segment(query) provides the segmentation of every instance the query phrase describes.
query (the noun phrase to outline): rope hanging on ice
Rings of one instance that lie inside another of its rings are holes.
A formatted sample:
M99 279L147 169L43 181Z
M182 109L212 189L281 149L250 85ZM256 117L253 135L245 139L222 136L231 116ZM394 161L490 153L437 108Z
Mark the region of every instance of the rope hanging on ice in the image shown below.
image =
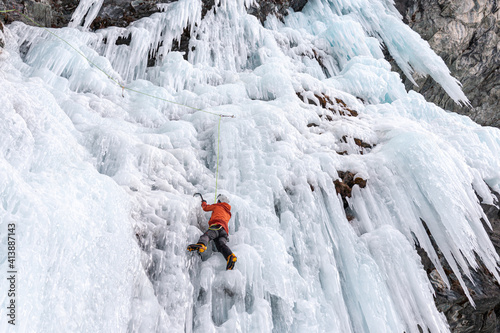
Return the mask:
M220 127L221 121L223 117L232 118L236 117L233 115L228 115L220 114L208 111L173 101L169 100L140 91L133 89L127 87L119 82L93 62L82 53L76 48L64 39L38 23L29 17L18 10L14 8L15 9L0 11L0 13L16 12L57 38L61 40L75 51L92 65L107 76L111 80L122 88L122 97L124 97L124 90L126 90L140 94L149 97L164 101L170 103L189 108L194 110L199 111L217 116L219 116L218 128L217 145L216 181L215 188L215 203L217 200L218 178L219 172L219 164L220 142Z
M215 193L215 197L214 202L217 202L217 194L218 182L219 164L219 156L220 148L219 150L220 144L220 127L222 116L220 116L218 124L218 131L217 150L217 159L216 176Z
M123 95L123 90L126 90L140 94L170 103L189 108L194 110L199 111L221 117L235 118L235 115L227 115L215 113L173 101L169 100L140 91L129 88L119 82L105 71L102 69L88 58L76 48L64 39L59 36L51 31L47 28L41 25L23 13L16 9L0 11L0 13L16 12L24 17L39 27L62 41L74 50L81 56L85 59L92 65L107 76L111 80L115 83L122 88L122 97Z

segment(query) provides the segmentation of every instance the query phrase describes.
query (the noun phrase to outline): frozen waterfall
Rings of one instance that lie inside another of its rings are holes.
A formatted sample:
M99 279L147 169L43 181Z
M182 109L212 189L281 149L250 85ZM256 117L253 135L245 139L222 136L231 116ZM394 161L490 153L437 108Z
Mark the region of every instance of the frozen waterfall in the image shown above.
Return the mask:
M382 53L384 46L406 75L431 75L457 103L468 103L457 81L427 43L403 23L389 0L310 0L301 12L291 12L281 19L269 16L264 24L246 12L253 0L215 0L215 6L202 17L202 0L181 0L160 6L161 11L124 28L112 27L92 32L88 30L103 0L81 1L68 28L49 30L14 22L1 31L7 44L0 54L0 258L2 274L9 272L7 227L15 223L16 253L16 326L7 322L8 280L0 281L0 332L340 332L449 332L447 321L434 305L433 290L416 250L416 243L426 252L445 284L449 284L436 252L443 254L472 303L465 282L480 262L499 280L499 258L481 221L488 222L479 202L495 204L492 192L500 193L500 130L477 125L468 118L441 109L405 87ZM206 230L209 214L202 211L194 192L202 192L211 203L216 192L227 194L232 204L229 245L239 258L234 271L226 271L223 257L211 249L200 257L185 251ZM367 186L353 185L350 198L337 195L339 172L350 172ZM170 51L186 27L190 31L189 54ZM119 38L131 39L129 44L117 43ZM217 114L236 116L221 119ZM147 62L152 54L156 63Z

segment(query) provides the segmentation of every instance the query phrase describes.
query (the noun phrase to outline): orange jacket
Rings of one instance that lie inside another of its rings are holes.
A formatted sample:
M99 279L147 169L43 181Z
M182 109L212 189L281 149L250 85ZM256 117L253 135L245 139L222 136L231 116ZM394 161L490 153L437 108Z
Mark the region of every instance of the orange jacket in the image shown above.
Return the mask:
M222 226L229 235L228 224L231 217L231 206L227 203L216 203L212 205L208 205L204 200L202 203L202 207L204 211L213 211L210 219L208 222L209 226L216 224L218 224Z

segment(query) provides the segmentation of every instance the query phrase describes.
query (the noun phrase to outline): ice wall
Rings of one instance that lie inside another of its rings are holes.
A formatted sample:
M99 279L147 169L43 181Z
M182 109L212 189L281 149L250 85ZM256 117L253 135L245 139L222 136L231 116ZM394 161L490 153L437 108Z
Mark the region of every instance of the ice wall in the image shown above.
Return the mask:
M163 6L163 11L123 28L110 28L94 32L71 28L51 30L74 47L43 30L15 22L6 28L7 46L0 58L1 116L1 227L15 220L19 230L20 311L18 332L395 332L448 332L446 320L434 305L432 288L415 249L415 241L427 252L443 279L447 280L425 226L463 285L479 258L498 280L498 257L480 221L485 218L476 193L487 203L494 203L490 190L500 191L500 131L481 127L466 118L440 109L413 92L408 93L381 53L381 42L409 75L412 69L432 75L458 102L467 100L441 60L400 19L387 1L310 1L301 13L291 13L282 20L270 17L264 26L245 10L253 1L216 1L214 9L201 19L201 1L182 0ZM219 117L210 113L235 115L221 120L218 192L229 195L233 209L229 245L238 257L235 271L226 271L223 257L211 249L201 257L184 250L206 229L208 217L191 194L201 191L210 202L215 195ZM340 171L350 171L367 181L366 187L355 186L346 203L350 218L334 186ZM192 29L188 61L178 52L168 52L185 27ZM130 45L115 45L118 37L131 37ZM148 66L148 54L156 51L157 63ZM3 253L0 259L3 272L7 260ZM13 328L0 322L2 332ZM2 294L2 312L8 299Z
M61 107L49 86L38 77L24 78L12 64L23 65L4 51L0 57L1 76L0 121L1 150L0 169L0 218L2 230L1 246L2 290L8 290L6 278L7 266L7 224L15 224L16 254L15 258L17 311L16 326L12 326L6 321L7 292L2 293L0 332L54 332L125 331L129 324L130 308L136 293L134 286L146 278L140 266L140 253L134 240L129 214L130 200L113 180L98 173L93 165L91 156L78 142L80 135Z

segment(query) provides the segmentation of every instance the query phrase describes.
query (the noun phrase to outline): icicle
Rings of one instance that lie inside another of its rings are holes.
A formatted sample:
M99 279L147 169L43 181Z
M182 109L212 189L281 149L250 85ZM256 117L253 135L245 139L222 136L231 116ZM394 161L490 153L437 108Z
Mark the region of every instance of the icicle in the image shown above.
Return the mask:
M67 27L76 27L81 26L87 30L97 16L103 4L104 0L81 0L78 6L73 14L71 19Z

